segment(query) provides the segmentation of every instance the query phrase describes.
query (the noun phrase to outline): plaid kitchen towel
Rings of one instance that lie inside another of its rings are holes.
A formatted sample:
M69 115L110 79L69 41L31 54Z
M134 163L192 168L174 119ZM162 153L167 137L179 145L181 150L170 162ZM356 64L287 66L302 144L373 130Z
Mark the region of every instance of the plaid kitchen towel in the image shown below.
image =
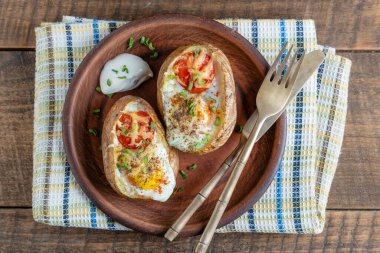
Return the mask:
M259 201L247 212L231 223L219 229L218 232L260 232L283 233L319 233L323 230L328 195L337 164L343 138L347 105L347 93L351 61L336 55L334 49L317 45L315 26L313 20L302 20L224 19L218 21L236 30L245 37L262 53L271 64L284 43L288 41L296 45L302 51L309 52L318 48L324 49L326 60L287 109L287 135L285 151L276 175L271 185ZM67 163L62 141L62 111L66 93L75 70L89 51L102 39L126 22L103 21L70 17L65 17L61 23L45 23L36 29L36 74L34 111L33 202L33 215L35 220L51 225L98 228L116 230L127 230L129 229L115 222L96 207L83 192L73 176Z

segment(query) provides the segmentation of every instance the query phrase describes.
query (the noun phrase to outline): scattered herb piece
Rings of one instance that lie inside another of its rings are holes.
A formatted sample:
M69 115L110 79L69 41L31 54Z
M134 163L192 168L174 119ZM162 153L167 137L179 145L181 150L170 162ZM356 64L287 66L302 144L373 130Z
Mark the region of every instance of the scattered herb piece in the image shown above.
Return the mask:
M206 135L201 141L195 144L195 149L197 150L201 148L211 141L211 139L209 135Z
M196 169L197 168L197 164L194 163L192 164L191 165L186 168L191 171Z
M96 116L97 118L100 114L101 110L100 108L97 108L92 110L92 115Z
M149 50L154 51L155 49L155 48L150 40L146 45L149 49Z
M110 86L111 86L111 80L109 79L107 79L107 85Z
M152 60L156 60L158 57L158 52L156 51L151 55L150 56L151 61Z
M131 169L131 165L127 163L124 161L120 164L119 165L121 168L122 169L130 171Z
M211 107L211 111L214 112L218 109L217 108L215 105Z
M152 121L150 125L151 130L153 131L155 128L155 123Z
M141 148L137 150L137 155L141 154L144 150L144 148Z
M145 144L149 145L150 143L150 142L144 139L141 141Z
M134 40L132 36L129 38L129 41L127 50L131 50L133 46Z
M118 74L118 70L114 69L112 69L113 72L117 74Z
M118 79L126 79L128 77L124 76L118 76Z
M192 78L194 81L198 79L199 81L200 77L200 75L201 74L197 73L195 75L194 74Z
M188 90L191 91L193 87L193 83L194 82L190 81L188 86Z
M145 45L146 39L145 35L144 37L143 35L140 39L140 44Z
M106 95L110 98L112 98L113 94L108 94Z
M127 67L125 66L127 65L123 65L122 70L122 72L129 73L129 71Z
M98 93L102 93L101 88L102 87L98 86L97 85L96 90Z
M189 115L194 117L196 116L195 111L195 100L192 98L188 100L187 103L188 110L187 111Z
M197 49L196 48L194 52L195 58L198 58L200 51L198 48Z
M176 76L173 74L169 74L168 77L171 81L172 80L176 79Z
M180 174L183 179L187 179L188 177L185 171L181 170L180 169Z
M95 128L91 128L89 129L88 130L89 134L95 136L97 136L97 130Z
M122 133L122 135L126 136L130 131L126 129L123 127L120 128L120 129Z
M120 151L123 153L125 153L131 155L133 154L132 151L126 148L124 148Z
M217 116L214 123L215 126L219 126L221 122L220 118L221 117Z
M146 154L143 159L144 159L145 166L146 165L148 165L148 158Z
M242 133L244 126L245 125L240 125L240 124L236 126L235 131L239 133Z
M180 187L176 187L178 188L175 188L173 192L176 193L180 192L184 190L184 188Z
M186 90L182 90L184 91L179 92L179 95L182 97L186 97L188 93Z

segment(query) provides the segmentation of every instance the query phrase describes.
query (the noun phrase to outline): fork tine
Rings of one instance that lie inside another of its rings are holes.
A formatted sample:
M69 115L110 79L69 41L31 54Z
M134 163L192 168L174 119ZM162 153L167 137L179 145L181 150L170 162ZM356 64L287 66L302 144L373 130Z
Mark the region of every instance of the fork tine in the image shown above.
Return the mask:
M286 84L286 83L290 76L291 71L292 73L292 68L293 68L297 58L297 54L296 52L290 61L290 64L289 64L285 73L281 80L280 85L282 85Z
M276 67L281 58L282 55L286 48L288 44L288 43L287 41L280 51L273 64L272 65L272 66L268 72L267 76L268 76L272 77L271 76L274 72L276 69Z
M298 65L290 78L289 82L286 82L285 85L286 88L292 88L293 85L296 80L297 77L301 66L304 58L305 53L303 52Z
M273 80L274 83L275 81L275 83L279 81L281 77L281 76L286 64L287 63L290 56L292 52L293 46L292 44L290 48L291 49L289 49L287 54L286 54L285 58L279 67L276 72L276 74Z

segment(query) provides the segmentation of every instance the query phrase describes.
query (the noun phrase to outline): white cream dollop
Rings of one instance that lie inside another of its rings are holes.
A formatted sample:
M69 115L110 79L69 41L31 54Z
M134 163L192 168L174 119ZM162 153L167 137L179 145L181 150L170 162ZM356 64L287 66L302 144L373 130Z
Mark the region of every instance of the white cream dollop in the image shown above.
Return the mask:
M126 53L123 53L108 61L104 66L101 73L100 78L100 85L102 93L107 94L111 94L124 91L131 90L136 88L142 83L152 77L153 77L153 73L148 64L142 59L138 56ZM127 70L126 72L125 67Z

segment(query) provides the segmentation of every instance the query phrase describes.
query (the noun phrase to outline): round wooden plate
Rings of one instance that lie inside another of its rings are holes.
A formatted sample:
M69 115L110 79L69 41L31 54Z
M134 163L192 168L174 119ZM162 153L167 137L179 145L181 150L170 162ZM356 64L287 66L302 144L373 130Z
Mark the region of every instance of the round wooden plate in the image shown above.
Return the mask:
M211 178L225 159L234 149L239 142L240 134L234 132L226 144L218 150L202 156L180 153L180 169L187 171L188 177L185 181L179 174L177 178L177 187L183 187L183 191L173 194L168 201L164 203L147 200L136 200L119 196L109 185L103 173L102 155L100 149L100 137L89 135L88 128L97 128L100 133L106 114L114 102L126 94L130 94L142 97L154 107L158 115L156 96L157 76L161 65L166 57L178 47L196 43L210 43L222 50L228 58L231 64L236 85L237 111L238 111L237 124L243 124L256 108L255 103L256 94L268 69L268 64L258 51L244 38L233 30L215 21L199 17L184 15L162 15L130 22L103 39L85 58L76 72L66 98L63 114L63 139L68 161L76 179L86 194L103 211L118 222L135 230L159 235L163 235L169 227L189 204L200 190ZM283 152L285 136L285 119L283 115L272 128L260 140L255 147L219 226L223 226L237 218L250 208L262 195L272 181ZM95 90L99 83L100 72L107 61L126 50L130 36L134 36L135 42L130 53L138 55L148 62L155 76L133 91L115 94L111 99ZM192 218L180 235L189 236L199 234L206 225L218 198L228 178L229 172L221 181L208 199ZM137 42L142 36L149 37L159 52L159 58L154 61L149 59L150 51ZM101 117L95 117L90 112L95 108L101 108ZM199 167L191 172L185 168L195 162Z

